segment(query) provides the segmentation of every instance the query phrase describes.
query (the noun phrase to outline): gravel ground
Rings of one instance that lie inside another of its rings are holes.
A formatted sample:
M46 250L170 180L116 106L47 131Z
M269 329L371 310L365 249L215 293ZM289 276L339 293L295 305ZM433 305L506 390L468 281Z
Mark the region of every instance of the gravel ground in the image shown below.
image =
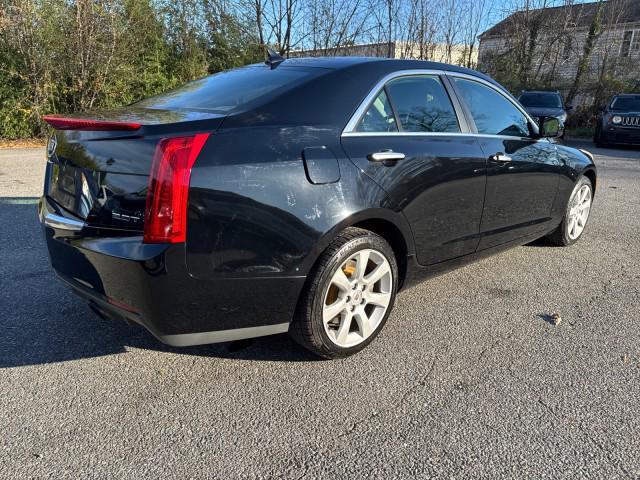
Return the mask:
M51 272L36 216L35 199L41 189L44 149L0 150L0 478L353 478L358 476L420 478L640 478L640 151L628 149L597 150L582 143L596 154L600 180L590 223L581 242L568 249L537 244L521 247L425 282L401 294L391 318L377 340L359 355L342 361L317 361L283 335L241 342L184 349L163 347L140 328L97 319L83 303L60 285ZM547 315L560 312L562 323L553 326Z

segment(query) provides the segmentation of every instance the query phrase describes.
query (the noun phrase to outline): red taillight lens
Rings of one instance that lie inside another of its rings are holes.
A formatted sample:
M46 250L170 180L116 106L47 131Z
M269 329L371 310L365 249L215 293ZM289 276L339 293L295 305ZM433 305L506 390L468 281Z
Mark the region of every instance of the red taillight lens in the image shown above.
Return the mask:
M158 144L154 154L146 202L144 226L144 243L177 243L186 241L187 205L191 168L210 134L197 134L193 136L162 139Z
M98 131L134 131L139 129L142 125L139 123L134 122L112 121L85 119L77 119L52 115L46 115L42 117L45 122L59 130L75 130Z

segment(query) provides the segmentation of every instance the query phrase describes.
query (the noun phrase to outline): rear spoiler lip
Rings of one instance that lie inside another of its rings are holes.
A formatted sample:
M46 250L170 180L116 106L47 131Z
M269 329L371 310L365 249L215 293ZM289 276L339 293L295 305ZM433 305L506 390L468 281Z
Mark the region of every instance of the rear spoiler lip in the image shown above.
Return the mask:
M61 130L103 131L135 131L142 127L141 123L134 122L116 121L92 119L74 118L55 115L45 115L41 118L47 123L56 129Z

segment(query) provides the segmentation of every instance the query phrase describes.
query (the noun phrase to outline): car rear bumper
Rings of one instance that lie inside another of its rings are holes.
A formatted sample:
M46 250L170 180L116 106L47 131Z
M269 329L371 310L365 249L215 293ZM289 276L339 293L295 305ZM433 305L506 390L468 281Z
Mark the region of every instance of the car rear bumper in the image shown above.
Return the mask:
M87 301L96 312L106 317L128 320L142 325L161 341L170 345L183 346L228 341L285 332L288 330L305 277L256 277L197 279L190 275L186 266L184 244L143 244L141 236L105 236L104 232L96 232L85 226L79 230L66 228L67 219L63 214L47 218L47 213L54 211L50 203L44 200L40 209L48 250L53 268L66 285Z

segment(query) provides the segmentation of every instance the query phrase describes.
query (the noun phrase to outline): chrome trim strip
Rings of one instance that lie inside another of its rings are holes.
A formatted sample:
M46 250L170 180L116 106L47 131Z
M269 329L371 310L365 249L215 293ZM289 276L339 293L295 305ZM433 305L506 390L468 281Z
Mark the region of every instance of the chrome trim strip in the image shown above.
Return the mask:
M165 335L156 335L159 340L171 346L180 347L216 343L234 341L244 339L283 333L289 331L289 322L272 325L260 326L225 330L185 334Z
M376 137L393 136L397 137L410 136L435 137L458 137L481 138L496 138L508 140L522 140L535 141L548 140L545 138L520 137L504 135L479 134L473 133L461 133L457 132L453 133L441 132L344 132L341 137Z
M398 137L407 136L446 136L444 137L453 136L479 136L476 134L470 133L450 132L452 133L442 132L410 132L404 131L402 132L346 132L341 135L344 137L362 137L377 136L375 137L384 136L394 136ZM508 138L514 138L513 136Z
M39 209L39 217L41 222L47 226L60 230L75 231L81 231L86 225L84 222L68 218L57 214L49 210L47 201L43 198L40 202Z

